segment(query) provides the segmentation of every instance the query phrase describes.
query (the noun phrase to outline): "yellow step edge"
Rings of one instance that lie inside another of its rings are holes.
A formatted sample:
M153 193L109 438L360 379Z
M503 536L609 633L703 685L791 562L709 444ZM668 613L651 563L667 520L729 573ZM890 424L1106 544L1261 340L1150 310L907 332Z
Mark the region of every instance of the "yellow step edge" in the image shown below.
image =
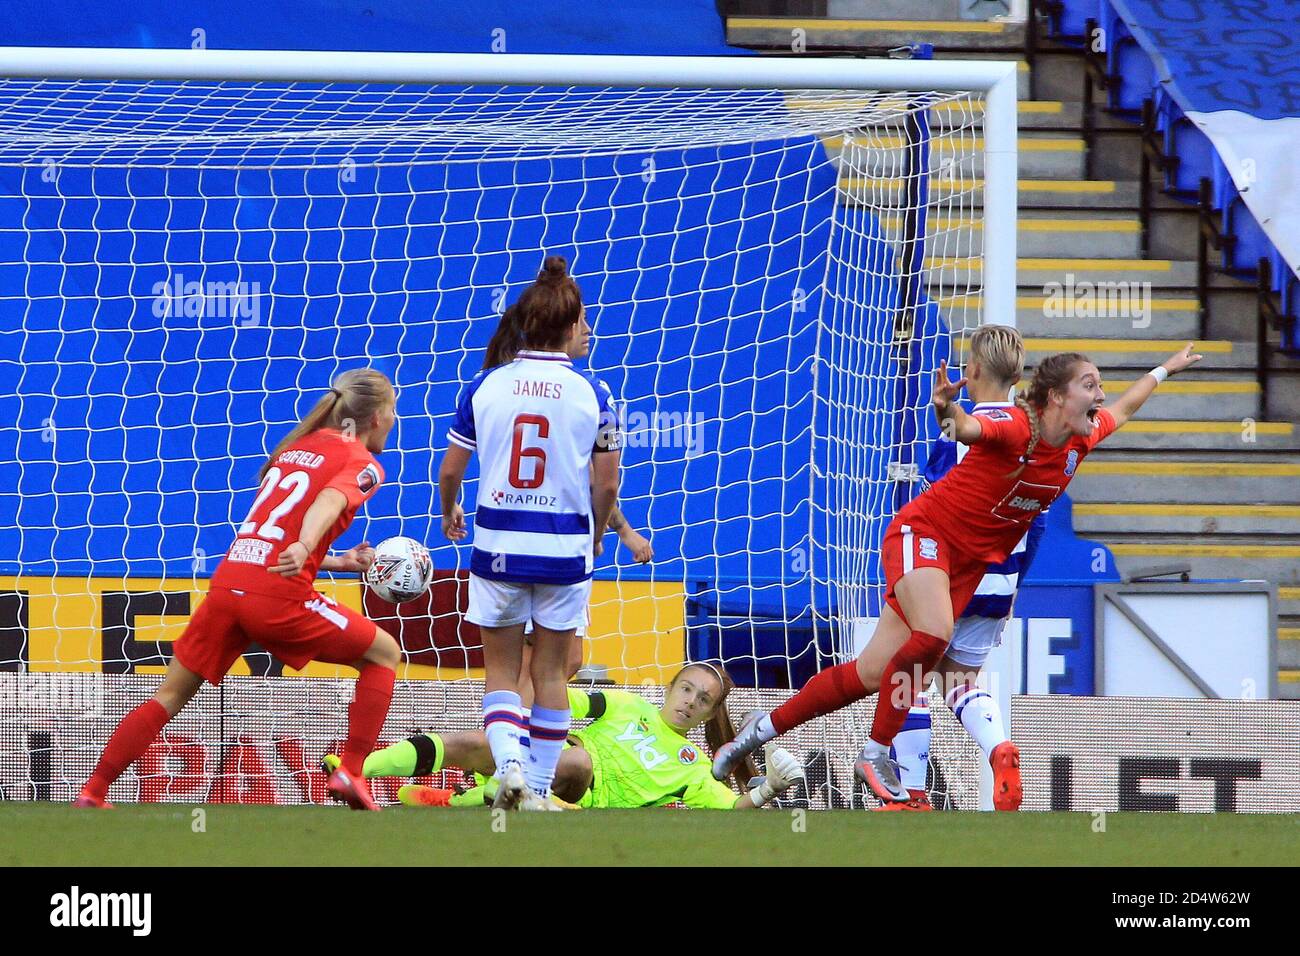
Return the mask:
M1172 270L1173 261L1158 259L1085 259L1036 258L1021 258L1017 260L1017 270L1032 271L1054 271L1060 269L1076 271L1117 272L1128 271L1157 272L1168 272ZM945 257L926 259L925 268L943 268L975 269L983 260L978 257Z
M1291 671L1278 671L1278 680L1283 683L1300 683L1300 670L1293 670Z
M1115 555L1126 556L1211 557L1257 559L1271 559L1300 558L1300 545L1217 545L1198 542L1194 544L1108 544L1107 546Z
M1278 638L1282 640L1295 640L1300 641L1300 628L1290 627L1279 627L1277 634Z
M1160 394L1206 395L1239 394L1258 394L1260 390L1259 383L1254 381L1182 381L1170 380L1162 384L1159 389ZM1134 382L1128 381L1106 379L1102 383L1105 391L1112 396L1120 394ZM1027 387L1028 382L1020 382L1019 387L1023 388Z
M1260 384L1256 381L1200 381L1192 380L1186 381L1168 380L1160 386L1159 393L1164 394L1211 395L1236 394L1260 394ZM1134 382L1118 380L1104 380L1103 385L1108 392L1117 393L1128 388Z
M1024 339L1026 350L1032 352L1054 352L1068 351L1087 352L1149 352L1170 354L1186 343L1180 340L1125 340L1028 337ZM1230 354L1233 350L1233 342L1220 340L1195 341L1197 353Z
M972 21L968 22L950 21L918 20L826 19L813 19L794 17L767 18L763 17L728 17L726 23L728 29L753 30L802 28L810 32L905 31L948 33L963 33L996 34L1005 33L1011 24L993 21Z
M1248 462L1161 461L1119 461L1097 460L1089 458L1083 467L1091 475L1126 475L1141 476L1174 475L1190 477L1240 477L1255 478L1278 477L1300 477L1300 464L1273 462L1252 463ZM1300 600L1300 588L1296 588L1296 598Z
M912 107L901 100L852 99L848 98L814 99L787 98L786 104L790 109L803 110L868 109L879 107L898 109ZM934 113L983 113L983 101L959 101L947 100L928 107ZM1063 113L1064 101L1021 101L1017 103L1018 113L1053 115Z
M1017 141L1017 150L1022 153L1060 152L1081 153L1085 150L1082 138L1049 137L1019 137ZM890 136L873 137L869 136L858 136L848 137L841 134L822 137L823 144L830 149L842 148L846 139L865 148L900 149L908 145L904 137ZM951 152L957 150L964 152L982 151L985 146L983 137L937 138L931 141L931 150L935 152Z
M1022 218L1017 221L1017 232L1101 233L1106 232L1135 234L1140 232L1140 222L1136 220L1114 219L1028 219ZM929 219L928 224L931 231L943 231L963 228L983 231L984 220L962 217L947 217L937 216ZM895 229L903 228L903 218L892 217L881 217L881 222L886 228Z
M1150 303L1150 311L1163 312L1194 311L1200 307L1196 299L1165 299L1153 298ZM951 294L935 298L936 302L944 307L961 306L977 306L982 303L983 297L981 290L973 290L967 293ZM1044 309L1048 303L1048 298L1044 296L1017 296L1016 303L1017 308L1028 309Z
M1117 188L1117 181L1109 180L1086 181L1082 180L1018 180L1018 190L1022 192L1041 192L1099 194L1113 194ZM839 184L842 189L862 188L861 183L873 188L890 189L902 188L907 181L905 177L880 178L862 177L842 177ZM930 182L932 188L940 187L960 192L970 191L982 188L983 179L947 179L932 175Z
M1134 419L1124 426L1129 432L1193 434L1241 434L1245 427L1240 421L1157 421ZM1291 435L1294 427L1292 422L1257 422L1252 426L1257 434L1278 435Z
M1292 586L1278 587L1278 596L1280 600L1300 600L1300 587Z
M1093 516L1156 516L1217 517L1224 516L1254 518L1300 518L1300 505L1185 504L1123 503L1076 503L1073 508L1074 514ZM1091 465L1084 465L1087 469L1091 470Z

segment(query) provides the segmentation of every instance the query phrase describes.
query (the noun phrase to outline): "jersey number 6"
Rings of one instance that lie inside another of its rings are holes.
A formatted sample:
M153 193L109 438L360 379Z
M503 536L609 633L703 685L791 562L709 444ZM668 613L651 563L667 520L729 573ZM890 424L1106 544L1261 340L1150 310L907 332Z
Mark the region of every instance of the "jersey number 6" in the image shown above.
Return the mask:
M509 475L509 481L512 487L520 489L533 489L542 485L544 480L546 459L545 449L536 446L524 447L525 426L532 425L537 427L537 438L544 439L549 436L549 421L545 416L530 414L520 414L515 418L514 423ZM521 465L524 458L534 459L531 478L524 478L521 473Z

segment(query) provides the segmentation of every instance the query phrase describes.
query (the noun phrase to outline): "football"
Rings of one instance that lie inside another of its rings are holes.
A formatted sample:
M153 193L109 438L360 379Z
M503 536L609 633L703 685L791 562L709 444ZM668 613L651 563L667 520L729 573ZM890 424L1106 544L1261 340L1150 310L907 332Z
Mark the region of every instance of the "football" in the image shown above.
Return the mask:
M378 596L389 603L400 604L416 599L428 590L433 574L432 560L426 547L413 539L401 535L386 539L376 546L374 559L364 576L365 583Z

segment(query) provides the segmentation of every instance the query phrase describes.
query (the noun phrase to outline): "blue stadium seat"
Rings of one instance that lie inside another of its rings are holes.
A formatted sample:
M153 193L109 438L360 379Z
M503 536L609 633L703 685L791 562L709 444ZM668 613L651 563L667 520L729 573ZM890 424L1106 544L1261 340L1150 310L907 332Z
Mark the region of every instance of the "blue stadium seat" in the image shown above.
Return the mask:
M1063 0L1061 14L1059 20L1059 29L1051 32L1052 37L1080 37L1084 35L1087 20L1097 16L1098 8L1097 0Z
M1148 54L1143 50L1123 20L1109 3L1103 3L1100 20L1107 40L1107 62L1109 74L1119 81L1111 83L1108 93L1109 109L1131 114L1140 113L1143 101L1149 97L1156 82L1155 66Z

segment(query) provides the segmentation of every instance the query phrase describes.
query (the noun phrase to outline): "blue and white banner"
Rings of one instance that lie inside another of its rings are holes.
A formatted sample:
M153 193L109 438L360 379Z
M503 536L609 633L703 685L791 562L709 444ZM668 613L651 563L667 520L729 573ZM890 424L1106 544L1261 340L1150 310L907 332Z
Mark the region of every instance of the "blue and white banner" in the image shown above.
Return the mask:
M1296 275L1300 272L1300 134L1300 4L1292 0L1108 0L1155 66L1157 81L1212 142L1249 211Z

